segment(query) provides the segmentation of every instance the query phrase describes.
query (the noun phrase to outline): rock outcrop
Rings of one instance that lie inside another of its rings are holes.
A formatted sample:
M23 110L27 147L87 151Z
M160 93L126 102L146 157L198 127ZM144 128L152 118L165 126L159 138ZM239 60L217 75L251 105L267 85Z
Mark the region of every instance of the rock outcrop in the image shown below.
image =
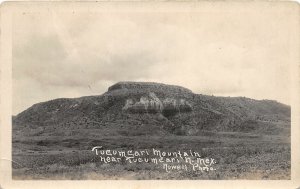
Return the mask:
M133 113L162 113L165 115L170 115L182 112L185 112L192 111L192 106L189 102L184 99L180 99L168 98L162 100L162 101L152 92L150 92L148 96L142 96L139 101L135 102L134 101L133 99L127 99L125 104L123 108L123 110Z
M189 102L184 99L177 99L171 98L167 98L163 100L163 114L166 116L173 115L177 113L184 112L188 112L192 111L192 106Z

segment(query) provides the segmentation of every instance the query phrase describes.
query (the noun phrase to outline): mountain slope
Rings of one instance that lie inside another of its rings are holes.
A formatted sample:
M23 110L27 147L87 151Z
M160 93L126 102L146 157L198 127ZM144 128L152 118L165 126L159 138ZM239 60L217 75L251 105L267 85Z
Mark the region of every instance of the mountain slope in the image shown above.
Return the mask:
M81 129L96 129L104 135L164 135L168 134L191 135L198 135L205 131L220 132L244 132L248 133L289 134L290 130L290 107L286 105L270 100L257 100L241 97L218 97L195 94L188 89L182 87L157 83L139 82L120 82L108 88L107 92L98 96L89 96L71 99L62 98L36 104L19 114L13 118L13 129L21 131L26 135L72 135L71 131L75 131Z

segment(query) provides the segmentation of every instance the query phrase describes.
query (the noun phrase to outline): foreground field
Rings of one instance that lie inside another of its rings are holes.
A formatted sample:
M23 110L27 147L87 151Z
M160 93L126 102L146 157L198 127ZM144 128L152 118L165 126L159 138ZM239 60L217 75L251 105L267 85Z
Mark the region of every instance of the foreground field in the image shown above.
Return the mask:
M289 137L283 137L268 135L260 135L229 132L225 133L214 133L204 132L202 136L103 136L95 134L83 138L84 134L82 135L66 137L52 136L19 137L13 139L13 179L180 179L290 179L290 141ZM213 158L217 161L214 167L217 170L205 172L188 170L172 170L168 172L164 169L162 164L140 163L129 163L125 161L118 163L105 164L91 149L95 146L101 146L105 149L118 150L132 150L159 149L163 151L196 151L203 157Z

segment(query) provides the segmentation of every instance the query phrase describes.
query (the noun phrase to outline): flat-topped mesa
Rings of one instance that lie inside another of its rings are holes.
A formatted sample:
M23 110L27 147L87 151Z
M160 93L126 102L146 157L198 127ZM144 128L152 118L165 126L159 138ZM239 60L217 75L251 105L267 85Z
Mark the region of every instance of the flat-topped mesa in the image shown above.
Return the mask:
M124 89L132 90L135 89L145 90L154 91L158 90L163 91L167 91L175 93L192 93L192 91L186 88L180 86L163 84L162 83L148 82L119 82L113 85L108 88L108 92L115 90Z

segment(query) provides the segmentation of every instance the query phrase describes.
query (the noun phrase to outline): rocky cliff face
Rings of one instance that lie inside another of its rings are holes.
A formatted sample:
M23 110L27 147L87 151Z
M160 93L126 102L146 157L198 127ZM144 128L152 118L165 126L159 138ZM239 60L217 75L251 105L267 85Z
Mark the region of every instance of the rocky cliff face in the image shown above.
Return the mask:
M163 83L143 82L119 82L115 84L108 88L107 94L119 95L120 94L131 94L129 95L137 94L141 94L146 95L144 94L154 93L158 96L163 95L163 96L167 94L169 96L180 98L185 97L185 98L194 93L190 90L180 86L161 84Z
M146 96L142 96L139 101L136 102L132 99L127 99L124 108L123 106L123 110L133 113L161 113L166 116L173 115L177 113L183 112L187 112L192 111L192 106L189 102L184 99L166 98L162 100L157 97L155 93L151 92Z

